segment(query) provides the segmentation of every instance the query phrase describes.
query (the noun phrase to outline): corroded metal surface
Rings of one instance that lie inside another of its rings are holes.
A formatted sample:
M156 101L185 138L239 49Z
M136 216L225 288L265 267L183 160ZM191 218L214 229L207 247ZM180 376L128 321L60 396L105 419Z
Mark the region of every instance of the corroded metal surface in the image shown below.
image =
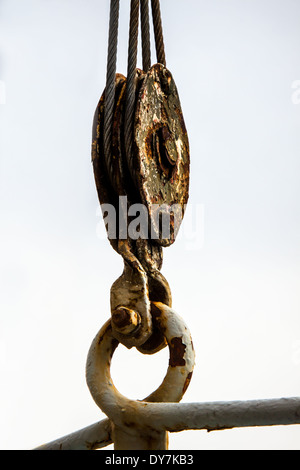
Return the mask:
M92 158L94 174L99 201L103 210L109 204L113 206L115 210L117 224L115 236L111 237L109 231L109 213L106 217L108 237L112 246L124 258L124 270L121 276L116 280L111 289L111 312L114 319L116 319L116 312L123 308L134 311L140 320L135 328L122 330L117 325L115 321L112 322L114 333L118 340L128 347L136 346L146 353L150 354L165 346L165 341L156 331L154 340L152 332L152 325L150 311L150 301L161 301L170 306L172 302L169 284L160 271L162 264L162 247L148 239L140 238L136 240L132 240L127 233L121 233L120 226L122 220L123 226L127 227L131 220L128 211L129 207L136 203L141 203L142 199L134 183L132 182L125 154L123 134L126 90L126 77L117 73L115 87L115 102L113 115L111 153L105 153L103 142L105 103L105 90L100 99L94 115L92 146ZM141 70L137 69L137 97L145 76ZM125 200L120 205L120 196L126 196Z
M113 237L109 231L109 214L105 215L109 239L112 246L124 259L124 271L111 287L111 311L113 318L112 326L115 337L127 347L137 346L141 352L150 354L165 346L163 336L157 331L152 333L152 324L150 310L150 302L161 302L171 307L172 299L169 284L160 271L162 264L162 246L167 246L174 242L179 226L176 214L169 209L175 206L180 208L180 223L182 218L188 197L189 173L189 151L188 140L175 83L169 71L160 63L151 68L147 74L137 68L136 75L136 105L135 120L132 124L134 132L134 139L131 155L126 154L124 142L124 121L126 114L126 78L120 74L116 74L111 143L111 152L104 149L105 90L101 97L94 115L92 150L92 159L95 179L99 200L103 211L109 203L115 210L116 232ZM143 237L132 239L127 229L133 219L128 210L135 204L143 204L146 208L146 220L150 222ZM130 325L123 329L117 326L118 311L132 311L139 320L134 328ZM167 224L169 235L161 232L160 221ZM171 218L164 219L166 212Z
M122 136L126 87L126 77L117 73L115 87L115 103L113 117L111 153L107 155L104 151L103 139L105 104L105 90L100 99L94 115L92 143L92 160L95 180L99 201L103 211L108 204L113 206L115 210L115 220L107 220L108 237L112 247L124 258L124 270L121 276L116 280L111 289L111 312L114 317L117 310L123 307L136 312L140 319L139 323L131 334L125 334L113 321L113 329L117 338L127 347L138 346L147 341L151 335L151 324L150 305L147 274L136 255L136 241L129 238L126 233L120 240L120 219L125 227L129 225L128 212L128 207L133 203L139 202L140 200L134 185L130 183L129 173L124 156L124 146ZM162 253L158 246L158 250L154 248L156 264L160 269L162 261ZM139 258L147 260L147 248L139 250ZM116 232L113 237L109 231L109 224L116 225ZM119 196L126 196L126 200L120 204ZM137 70L137 79L143 74Z
M152 245L158 245L167 246L173 243L178 232L188 199L189 181L189 143L176 85L170 72L162 64L155 64L146 75L138 68L136 77L137 87L136 106L134 128L134 143L131 155L125 157L124 140L123 134L126 90L126 78L120 74L116 74L115 103L112 133L112 154L105 155L103 148L103 130L105 91L103 94L96 109L93 128L92 157L95 179L100 203L112 203L119 212L118 196L126 195L128 199L128 206L138 203L144 203L149 213L151 228L149 235ZM164 237L161 228L160 223L165 213L170 217L170 237ZM180 214L174 214L174 206L180 209ZM117 249L116 243L112 242L113 247Z
M101 205L110 204L114 206L117 214L119 205L118 194L114 188L121 188L122 172L120 163L121 159L118 154L119 150L117 143L118 139L118 133L114 127L112 148L113 150L111 158L104 155L103 140L104 112L105 105L105 90L100 99L94 114L92 137L92 161L95 180L99 201ZM126 84L126 78L120 74L116 74L115 97L115 101L118 105L117 110L115 108L116 120L120 117L119 108L121 105L121 99L124 95L124 87ZM118 252L118 245L117 238L108 237L113 248ZM111 178L111 174L114 168L115 172L115 179Z
M111 204L115 207L119 221L119 211L123 209L125 222L129 223L127 217L128 207L136 203L142 203L140 196L132 180L125 155L125 149L123 132L124 127L126 92L126 78L121 74L116 74L115 87L115 100L113 113L111 150L110 154L105 152L103 143L104 133L105 89L96 108L94 116L92 136L92 159L95 181L100 204ZM136 70L136 78L138 85L143 82L144 73L139 69ZM119 203L119 196L127 196L127 206L122 208ZM139 89L137 85L137 94ZM119 238L119 232L116 237ZM113 246L116 249L115 243Z
M148 72L142 84L136 109L134 134L135 146L135 152L134 156L136 169L135 176L140 194L143 202L148 208L151 224L156 237L157 243L167 246L174 242L179 228L174 222L171 215L170 237L164 237L159 224L161 207L165 205L163 212L167 212L171 206L178 205L181 209L183 215L188 198L189 180L189 147L188 138L176 85L170 72L162 64L155 64Z
M169 346L170 357L168 370L162 383L155 391L142 401L129 400L116 389L112 381L110 373L110 365L113 354L119 343L113 335L111 321L106 322L93 341L88 354L86 366L86 377L88 386L92 396L96 403L101 409L112 421L112 434L115 449L133 448L138 449L148 449L151 442L151 449L165 448L167 439L164 430L159 431L151 419L142 419L140 413L149 402L179 402L188 387L194 366L195 356L190 333L183 321L174 311L165 305L157 302L153 311L153 322L164 335ZM126 447L122 446L126 443Z
M112 285L110 293L111 312L114 319L119 310L124 307L135 312L141 320L129 334L125 334L113 320L112 324L113 332L115 337L123 344L130 349L133 346L139 346L146 342L150 337L152 332L152 321L150 311L150 305L147 276L138 259L133 255L128 247L127 241L119 240L119 253L123 256L124 262L124 270L122 274Z
M155 305L156 309L153 320L157 326L163 333L168 343L170 355L168 371L161 385L153 393L143 400L143 402L176 402L180 401L187 387L194 365L195 355L190 333L182 318L177 315L175 311L158 302ZM88 354L86 369L87 382L91 393L96 403L110 417L120 424L122 424L119 415L120 411L119 406L127 398L120 394L114 386L110 376L110 364L112 356L119 342L114 337L112 333L111 321L109 319L96 336L92 344ZM179 348L173 346L176 342L176 337L181 345Z

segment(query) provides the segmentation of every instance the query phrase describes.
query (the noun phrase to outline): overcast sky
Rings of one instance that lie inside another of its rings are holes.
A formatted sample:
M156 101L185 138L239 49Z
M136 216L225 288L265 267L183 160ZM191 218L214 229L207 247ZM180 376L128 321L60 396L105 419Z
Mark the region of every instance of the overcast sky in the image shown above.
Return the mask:
M190 327L196 351L195 373L183 401L237 400L300 396L300 185L300 112L299 88L300 0L161 0L167 64L177 84L189 137L191 153L191 180L188 212L179 238L172 247L164 249L163 273L171 285L174 308ZM92 118L105 83L109 0L0 0L0 204L1 208L0 279L0 449L30 449L98 421L104 417L93 401L85 382L85 360L92 340L109 315L110 286L122 272L122 261L101 233L102 224L90 157ZM193 431L170 435L170 449L300 449L300 428L296 426L240 429L215 432ZM130 398L143 398L159 385L167 369L168 353L166 349L153 356L145 356L119 346L112 362L112 375L117 389ZM126 74L129 0L121 0L118 71Z

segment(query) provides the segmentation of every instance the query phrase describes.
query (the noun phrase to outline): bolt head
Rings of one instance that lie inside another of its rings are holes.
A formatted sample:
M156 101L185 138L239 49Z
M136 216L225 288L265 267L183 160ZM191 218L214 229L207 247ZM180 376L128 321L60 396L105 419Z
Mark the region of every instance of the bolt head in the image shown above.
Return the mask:
M119 332L123 334L131 334L139 326L140 322L140 315L135 311L123 306L119 306L112 314L112 322L115 329Z

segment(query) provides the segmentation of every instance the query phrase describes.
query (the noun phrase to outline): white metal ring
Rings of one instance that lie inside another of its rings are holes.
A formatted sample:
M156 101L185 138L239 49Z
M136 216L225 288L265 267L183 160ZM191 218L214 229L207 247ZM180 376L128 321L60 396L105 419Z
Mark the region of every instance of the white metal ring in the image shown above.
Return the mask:
M111 320L107 321L93 340L88 354L86 368L86 379L92 397L101 410L117 425L123 426L125 417L129 415L134 421L138 422L139 418L138 410L144 407L147 402L179 402L187 389L192 375L195 359L195 355L190 332L182 319L173 309L159 302L154 302L156 313L153 319L165 337L169 347L169 365L165 378L159 387L145 399L141 401L130 400L121 394L114 385L110 373L111 359L115 350L119 343L114 337L112 333Z

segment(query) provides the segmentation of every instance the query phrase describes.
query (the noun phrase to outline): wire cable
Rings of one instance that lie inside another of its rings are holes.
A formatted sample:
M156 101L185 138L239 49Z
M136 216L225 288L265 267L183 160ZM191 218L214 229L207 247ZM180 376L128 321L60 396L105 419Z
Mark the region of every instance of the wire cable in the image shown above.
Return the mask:
M116 71L117 51L118 35L119 13L119 0L111 0L110 7L109 36L108 42L107 65L106 79L105 98L104 120L103 139L104 153L109 159L111 154L111 149L112 123L114 106L115 92L115 79Z
M139 15L139 0L131 0L130 19L129 35L128 56L127 76L126 97L126 104L124 128L124 136L126 156L129 169L134 180L133 156L132 153L133 127L135 104L136 78L137 49L138 47L138 37Z
M152 13L153 19L154 32L155 40L156 47L157 61L165 66L166 66L165 50L164 45L162 25L161 15L160 8L160 4L159 0L151 0Z
M141 4L141 27L142 47L142 51L143 69L146 73L150 69L151 65L151 56L150 35L149 12L149 0L140 0Z

